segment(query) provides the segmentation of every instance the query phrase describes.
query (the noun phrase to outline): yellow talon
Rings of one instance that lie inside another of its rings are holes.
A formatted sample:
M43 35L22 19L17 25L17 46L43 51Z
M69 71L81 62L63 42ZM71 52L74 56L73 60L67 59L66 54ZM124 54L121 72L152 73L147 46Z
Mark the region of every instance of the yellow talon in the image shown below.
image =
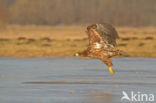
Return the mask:
M115 73L113 69L110 67L109 66L109 70L111 74L114 74Z

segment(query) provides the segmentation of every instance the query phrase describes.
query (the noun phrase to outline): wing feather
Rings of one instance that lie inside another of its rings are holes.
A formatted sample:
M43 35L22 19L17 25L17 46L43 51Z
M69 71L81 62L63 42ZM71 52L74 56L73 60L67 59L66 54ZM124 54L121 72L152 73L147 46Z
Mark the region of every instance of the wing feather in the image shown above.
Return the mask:
M105 23L101 24L97 24L97 30L102 37L104 42L104 43L108 43L110 45L116 46L116 39L119 38L118 34L115 29L114 27L109 24Z
M87 31L89 39L89 46L93 48L96 48L96 44L101 45L100 48L101 50L101 48L105 50L112 50L116 45L116 39L119 38L119 37L115 29L115 28L108 24L104 23L105 24L94 24L90 26L87 27Z
M87 27L87 32L89 40L89 46L92 48L96 48L96 44L98 43L99 45L102 40L102 37L98 32L96 29L97 28L96 24L94 24L92 25ZM102 45L102 44L101 43L101 45Z

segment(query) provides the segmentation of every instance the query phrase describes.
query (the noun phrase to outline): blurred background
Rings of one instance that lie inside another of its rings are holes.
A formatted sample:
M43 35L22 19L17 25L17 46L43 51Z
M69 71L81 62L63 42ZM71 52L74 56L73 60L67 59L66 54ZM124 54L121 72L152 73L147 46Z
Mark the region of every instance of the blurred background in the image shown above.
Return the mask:
M156 1L154 0L101 0L50 0L0 0L0 20L4 22L5 21L9 24L20 24L24 25L28 24L43 25L69 25L73 24L76 25L81 24L100 23L105 21L112 24L119 26L156 26Z
M87 38L85 31L86 26L95 23L100 23L104 22L109 23L115 26L121 38L118 42L119 42L119 48L127 52L128 56L156 57L156 43L154 39L156 38L156 32L155 28L156 24L156 0L0 0L0 56L34 57L43 56L72 56L75 51L80 51L86 47L88 43ZM148 52L146 48L150 48ZM34 53L38 51L38 54ZM61 47L66 47L64 49Z

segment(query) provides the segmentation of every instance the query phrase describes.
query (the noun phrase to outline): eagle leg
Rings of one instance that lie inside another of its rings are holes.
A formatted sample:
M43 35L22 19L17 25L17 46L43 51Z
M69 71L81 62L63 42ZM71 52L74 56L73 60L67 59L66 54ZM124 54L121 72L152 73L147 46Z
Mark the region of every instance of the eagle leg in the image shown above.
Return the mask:
M113 65L111 59L108 57L104 57L100 59L109 67L109 71L112 75L113 74L115 73L113 69L110 67Z

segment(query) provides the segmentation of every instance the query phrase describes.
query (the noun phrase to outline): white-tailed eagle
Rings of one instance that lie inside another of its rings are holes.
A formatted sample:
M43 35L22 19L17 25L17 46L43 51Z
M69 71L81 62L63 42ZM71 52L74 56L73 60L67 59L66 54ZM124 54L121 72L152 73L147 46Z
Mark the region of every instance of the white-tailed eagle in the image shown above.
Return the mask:
M116 47L116 39L119 38L118 34L115 29L115 28L110 25L111 24L104 23L102 24L94 24L87 27L87 31L86 31L88 35L89 41L89 45L87 49L81 52L75 53L75 56L89 57L99 59L103 61L109 68L110 73L113 74L114 74L114 70L110 67L113 65L111 60L110 58L117 55L121 55L120 49L119 51Z

